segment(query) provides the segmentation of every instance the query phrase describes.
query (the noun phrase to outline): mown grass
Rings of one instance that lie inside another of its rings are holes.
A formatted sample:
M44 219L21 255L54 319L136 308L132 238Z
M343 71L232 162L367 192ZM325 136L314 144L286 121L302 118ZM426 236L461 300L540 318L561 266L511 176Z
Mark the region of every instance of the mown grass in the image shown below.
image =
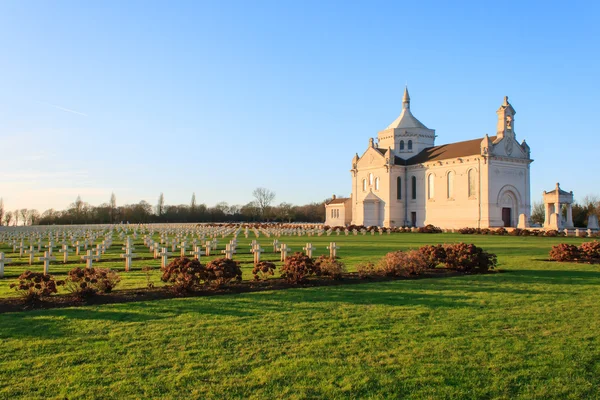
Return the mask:
M287 290L205 298L191 298L15 313L0 315L0 398L420 398L478 399L482 398L573 399L600 398L600 266L545 262L551 245L563 241L582 242L578 239L528 238L446 235L400 234L380 237L292 238L288 243L312 241L316 246L334 239L341 245L340 256L350 266L399 248L414 248L426 243L470 241L498 254L500 267L507 272L498 274Z

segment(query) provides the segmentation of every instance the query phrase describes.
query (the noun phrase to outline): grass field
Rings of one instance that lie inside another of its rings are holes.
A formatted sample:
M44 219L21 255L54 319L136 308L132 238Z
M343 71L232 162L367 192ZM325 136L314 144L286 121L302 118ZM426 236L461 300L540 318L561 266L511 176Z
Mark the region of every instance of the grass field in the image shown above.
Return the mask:
M335 240L341 248L339 254L350 269L360 261L373 260L391 250L413 248L427 243L472 242L498 255L499 268L507 272L498 274L289 290L203 298L192 298L15 313L0 315L0 398L417 398L500 398L563 399L600 398L600 267L595 265L546 262L551 245L561 242L580 243L582 239L410 234L396 234L388 236L295 237L282 239L297 251L309 240L324 254L326 243ZM146 286L146 276L138 270L144 265L158 265L154 260L134 262L135 272L124 274L123 287ZM8 284L24 267L8 267L0 286L0 296L9 296ZM51 269L58 275L73 267L56 264ZM100 264L123 268L122 260ZM235 258L250 261L250 254L241 254ZM247 251L245 239L241 239L240 250ZM250 263L243 268L248 279ZM264 248L271 241L259 240Z

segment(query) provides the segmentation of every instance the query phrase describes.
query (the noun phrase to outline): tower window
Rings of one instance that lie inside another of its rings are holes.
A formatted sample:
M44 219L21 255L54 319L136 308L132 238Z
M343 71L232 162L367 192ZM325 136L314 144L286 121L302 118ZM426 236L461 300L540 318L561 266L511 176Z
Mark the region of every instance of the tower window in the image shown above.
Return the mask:
M379 177L375 178L375 190L379 190L379 178L377 178Z
M403 151L405 147L405 144L403 140L401 140L400 143L400 151Z
M417 186L416 177L414 176L413 175L411 179L412 187L412 199L415 200L416 200L417 194Z
M397 177L397 199L400 200L402 199L402 181L401 177Z
M412 140L408 140L408 150L411 151L412 151L412 149L413 145Z
M367 186L367 182L366 179L363 179L362 184L363 182L363 191L366 191Z
M369 185L372 186L373 184L373 175L371 172L369 175Z

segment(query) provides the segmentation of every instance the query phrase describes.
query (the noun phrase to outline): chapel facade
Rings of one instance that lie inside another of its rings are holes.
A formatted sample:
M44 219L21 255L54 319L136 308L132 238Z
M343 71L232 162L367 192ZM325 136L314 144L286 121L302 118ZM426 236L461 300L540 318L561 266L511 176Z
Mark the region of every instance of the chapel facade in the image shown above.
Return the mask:
M480 228L505 227L516 227L521 214L521 220L528 221L530 216L530 149L525 140L517 143L514 127L515 111L506 96L498 111L496 135L460 142L435 146L436 131L428 128L411 113L409 92L405 88L402 113L392 124L378 133L377 143L372 137L365 152L360 157L357 153L352 160L352 193L350 198L343 199L335 198L326 203L326 225L337 226L357 225L390 227L434 225L443 228L475 227Z

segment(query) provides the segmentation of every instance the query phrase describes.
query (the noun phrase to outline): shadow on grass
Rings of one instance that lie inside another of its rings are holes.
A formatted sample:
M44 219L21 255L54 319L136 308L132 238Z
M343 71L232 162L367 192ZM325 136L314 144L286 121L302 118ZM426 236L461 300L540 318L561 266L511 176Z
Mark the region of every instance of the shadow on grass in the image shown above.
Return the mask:
M329 313L340 305L406 307L420 306L432 309L449 308L480 308L480 298L471 294L486 292L491 294L504 293L516 296L541 294L574 293L570 291L557 292L555 285L600 285L600 272L575 270L516 270L505 273L404 281L382 282L365 284L304 288L221 296L182 298L86 307L44 310L4 314L0 318L0 340L10 338L52 338L73 335L71 321L77 320L79 325L103 321L107 324L132 323L145 324L160 320L174 319L183 316L197 320L205 319L211 323L232 323L232 320L264 318L270 313L304 313ZM527 287L534 285L543 290L537 290ZM547 285L549 290L544 290L543 285Z

